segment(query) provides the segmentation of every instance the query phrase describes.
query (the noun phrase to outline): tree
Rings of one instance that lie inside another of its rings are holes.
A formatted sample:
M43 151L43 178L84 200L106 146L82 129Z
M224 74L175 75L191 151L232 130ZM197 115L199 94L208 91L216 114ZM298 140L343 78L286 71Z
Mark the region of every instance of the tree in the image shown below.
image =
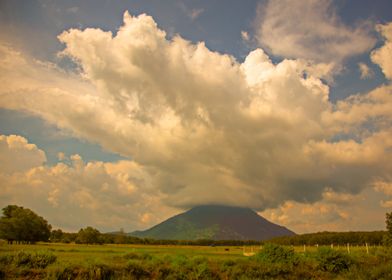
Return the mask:
M392 212L390 213L386 213L386 226L387 232L384 237L384 244L387 245L391 246L392 244Z
M10 243L14 241L28 243L34 243L38 241L48 241L49 237L50 237L51 227L46 220L29 209L14 205L9 205L2 209L3 215L0 219L0 238L5 239Z
M62 242L63 238L64 238L64 234L62 230L60 229L55 229L57 230L52 230L50 237L50 241L53 242Z
M84 229L80 229L78 233L77 237L75 241L76 243L89 244L102 244L101 233L96 229L89 226Z
M119 232L115 235L114 242L116 244L123 244L127 243L127 237L123 229L121 228Z

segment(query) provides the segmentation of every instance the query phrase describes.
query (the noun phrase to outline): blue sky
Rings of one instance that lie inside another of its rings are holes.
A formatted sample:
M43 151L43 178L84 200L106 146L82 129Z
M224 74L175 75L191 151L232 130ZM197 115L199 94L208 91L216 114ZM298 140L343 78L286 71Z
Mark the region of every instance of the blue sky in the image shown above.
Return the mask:
M390 174L390 143L386 141L391 129L391 119L387 112L390 92L390 55L387 48L392 4L389 0L367 1L255 1L180 1L60 1L46 0L28 1L2 0L0 4L0 29L1 57L5 66L0 70L5 85L0 93L0 130L5 147L24 160L23 149L28 150L34 163L22 170L28 174L36 174L38 166L48 171L35 180L49 184L30 199L15 192L24 182L1 178L7 190L0 197L1 204L22 203L44 213L54 213L49 217L56 226L74 230L91 220L94 226L108 231L122 227L131 230L149 226L172 214L198 204L213 203L252 207L274 221L290 226L298 225L287 212L302 213L309 222L293 229L300 232L320 230L379 229L383 227L383 212L391 209L392 181ZM348 216L362 206L364 196L378 202L369 211L369 225L361 225L355 220L347 222ZM80 220L71 223L57 214L79 201ZM103 200L108 201L109 214L104 219L93 213ZM100 169L103 183L89 181L91 168ZM331 212L323 223L314 220L321 211ZM147 55L133 43L139 41L153 51ZM76 179L85 182L68 187L56 187ZM229 195L237 192L242 194L238 201ZM12 150L12 141L16 141L20 150ZM284 159L285 154L292 154L293 160ZM85 173L78 174L80 163ZM62 163L68 170L61 174ZM112 32L111 38L105 37L108 30ZM144 13L152 18L137 17ZM22 137L10 139L10 134ZM94 35L88 28L96 29ZM358 99L348 98L358 94Z

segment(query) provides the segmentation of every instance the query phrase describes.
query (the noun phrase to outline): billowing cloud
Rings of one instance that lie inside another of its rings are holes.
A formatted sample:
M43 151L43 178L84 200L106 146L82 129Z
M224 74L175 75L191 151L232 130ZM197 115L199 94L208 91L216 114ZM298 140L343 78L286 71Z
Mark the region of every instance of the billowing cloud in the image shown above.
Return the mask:
M7 136L3 135L0 135L0 163L1 169L7 173L14 172L20 172L28 170L33 167L37 167L40 166L46 162L46 157L44 152L38 148L33 144L29 144L26 139L20 136L14 135Z
M363 230L368 231L385 228L385 209L379 206L380 201L385 204L382 200L382 195L376 193L371 189L368 189L356 195L339 193L327 190L322 194L322 199L312 204L289 201L286 202L278 208L265 210L259 213L264 217L279 224L284 224L294 231L300 233L306 233L324 231L359 231Z
M61 227L70 230L76 230L89 224L104 230L116 230L123 228L130 230L144 228L161 220L168 215L173 214L174 210L161 204L159 192L152 187L149 177L137 163L130 161L120 161L115 163L93 162L86 162L78 155L73 155L69 157L63 157L64 161L53 166L44 166L41 161L45 156L44 152L37 149L35 145L28 143L26 139L20 136L0 136L1 140L5 139L14 144L2 148L1 156L6 155L9 160L13 160L19 163L23 160L26 164L18 164L19 170L12 169L6 164L0 165L0 178L2 186L0 190L0 204L4 205L13 203L31 208L45 216L55 227ZM29 168L20 169L26 167L29 162ZM19 144L18 150L14 147ZM30 156L26 157L29 152Z
M261 210L278 207L288 202L308 204L322 200L326 191L356 195L373 185L375 181L387 181L392 171L391 85L383 85L367 94L352 96L333 105L329 100L329 87L321 80L330 70L328 63L313 64L305 60L293 59L274 64L262 49L252 51L242 64L231 56L211 51L201 42L194 44L178 36L169 40L151 17L146 15L134 16L125 13L123 26L115 34L98 29L70 30L63 32L58 38L66 45L62 54L71 58L79 65L80 74L61 71L54 66L28 57L6 46L0 48L0 76L5 86L0 88L0 106L10 109L28 111L79 137L98 144L109 150L130 159L130 170L134 171L134 166L148 178L150 187L139 186L137 180L132 182L136 189L153 196L157 195L163 205L184 208L200 204L226 204L250 207ZM60 208L62 200L55 200L58 192L54 191L50 202ZM79 191L83 201L89 201L89 192ZM143 221L151 221L150 214L142 216ZM77 165L73 164L71 168L77 170ZM75 157L72 162L81 162Z
M261 6L256 24L257 37L260 45L275 55L287 58L298 58L314 60L318 62L339 63L346 58L366 52L374 45L375 41L369 34L367 25L363 23L360 27L353 28L346 25L341 21L334 8L332 0L308 0L300 1L285 0L281 1L268 1L265 5Z
M385 76L390 80L392 80L392 23L388 23L390 24L382 25L377 25L377 29L382 35L385 39L385 43L381 48L377 49L372 52L371 57L372 61L380 66Z

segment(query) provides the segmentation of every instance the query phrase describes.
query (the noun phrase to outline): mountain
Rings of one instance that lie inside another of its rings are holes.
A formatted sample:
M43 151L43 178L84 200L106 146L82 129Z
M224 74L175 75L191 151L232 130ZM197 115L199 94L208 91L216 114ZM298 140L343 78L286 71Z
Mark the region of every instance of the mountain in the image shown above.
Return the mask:
M266 240L274 237L295 235L295 233L282 226L272 223L260 216L253 210L246 208L211 205L205 206L197 206L181 214L172 217L157 225L144 231L135 231L129 235L144 238L165 239L188 240L204 239L223 240Z

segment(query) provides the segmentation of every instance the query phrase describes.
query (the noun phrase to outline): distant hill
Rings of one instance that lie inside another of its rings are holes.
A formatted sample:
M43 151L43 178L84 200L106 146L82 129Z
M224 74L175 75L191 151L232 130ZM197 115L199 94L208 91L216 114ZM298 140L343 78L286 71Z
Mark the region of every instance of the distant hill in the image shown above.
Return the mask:
M266 240L274 237L295 235L295 233L282 226L272 223L260 216L252 210L247 208L231 207L225 206L210 205L206 206L197 206L184 213L174 216L159 224L145 231L135 231L129 235L144 238L164 239L187 240L207 239L218 240Z

